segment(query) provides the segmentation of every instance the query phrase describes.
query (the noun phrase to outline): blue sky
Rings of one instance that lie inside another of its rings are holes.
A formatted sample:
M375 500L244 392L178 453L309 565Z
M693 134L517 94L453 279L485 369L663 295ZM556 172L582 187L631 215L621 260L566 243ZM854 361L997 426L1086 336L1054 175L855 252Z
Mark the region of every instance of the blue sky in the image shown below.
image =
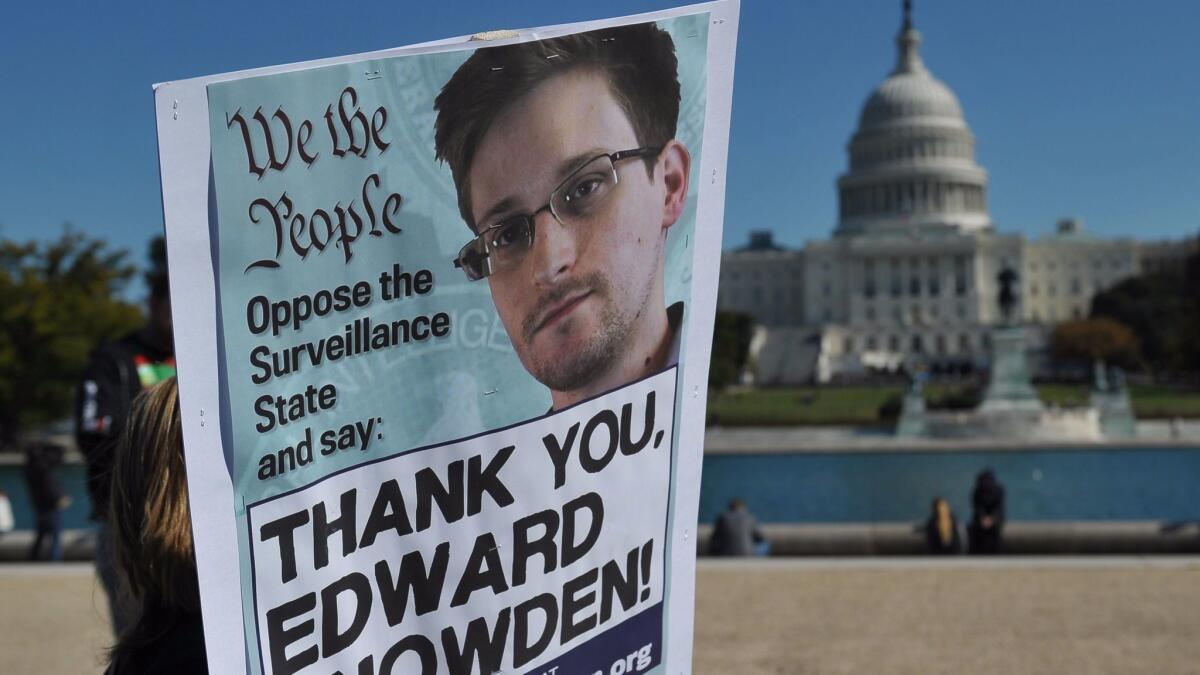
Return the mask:
M162 226L151 84L160 81L373 50L500 27L527 27L663 9L675 3L653 0L478 2L212 2L85 2L25 3L9 7L0 36L0 79L5 91L0 120L0 237L20 239L54 236L66 222L144 257L145 241ZM1200 45L1200 3L1153 0L1135 5L1114 0L1071 2L916 0L915 21L925 38L925 64L958 94L977 140L978 160L990 173L990 211L999 228L1035 236L1048 233L1059 216L1079 216L1091 232L1105 236L1178 237L1200 230ZM864 99L895 63L893 39L900 23L900 0L782 2L743 0L735 85L725 235L726 247L743 243L750 229L771 228L787 245L827 236L836 221L835 177L846 167L845 147Z

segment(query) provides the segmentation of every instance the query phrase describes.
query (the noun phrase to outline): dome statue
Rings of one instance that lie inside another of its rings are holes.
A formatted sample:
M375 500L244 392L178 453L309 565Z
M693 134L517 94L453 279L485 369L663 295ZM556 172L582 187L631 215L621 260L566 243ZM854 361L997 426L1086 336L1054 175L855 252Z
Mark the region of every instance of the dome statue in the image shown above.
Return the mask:
M888 77L871 93L861 111L858 127L849 144L850 170L838 179L840 210L837 236L949 231L970 233L992 229L986 206L987 173L974 161L974 137L966 124L960 103L954 93L925 67L919 52L921 36L912 23L910 2L905 2L903 23L897 38L897 64Z

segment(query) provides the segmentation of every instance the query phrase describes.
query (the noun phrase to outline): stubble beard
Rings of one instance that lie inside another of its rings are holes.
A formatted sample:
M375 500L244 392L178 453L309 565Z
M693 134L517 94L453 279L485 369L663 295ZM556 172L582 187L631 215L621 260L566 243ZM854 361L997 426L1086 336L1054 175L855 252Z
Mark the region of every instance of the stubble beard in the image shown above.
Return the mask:
M545 294L538 302L539 309L581 291L591 291L590 301L600 302L599 324L596 329L577 350L563 358L556 359L545 353L531 347L536 327L534 319L536 312L522 325L522 337L526 347L525 367L537 380L554 391L575 391L585 388L609 372L619 360L631 337L630 318L621 316L613 301L611 286L605 277L598 272L566 283ZM561 330L581 330L569 320L562 326L543 327L541 331L544 339L556 340Z

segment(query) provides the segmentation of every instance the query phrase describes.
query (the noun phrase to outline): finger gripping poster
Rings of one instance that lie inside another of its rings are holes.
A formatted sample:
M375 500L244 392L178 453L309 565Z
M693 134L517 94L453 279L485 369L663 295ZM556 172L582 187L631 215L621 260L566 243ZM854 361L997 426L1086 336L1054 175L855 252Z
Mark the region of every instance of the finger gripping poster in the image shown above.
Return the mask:
M614 675L690 670L693 555L707 361L715 301L736 3L718 2L641 17L527 31L491 41L446 41L380 53L160 85L156 90L169 249L173 282L188 471L207 640L241 649L209 649L210 668L268 674L499 673Z

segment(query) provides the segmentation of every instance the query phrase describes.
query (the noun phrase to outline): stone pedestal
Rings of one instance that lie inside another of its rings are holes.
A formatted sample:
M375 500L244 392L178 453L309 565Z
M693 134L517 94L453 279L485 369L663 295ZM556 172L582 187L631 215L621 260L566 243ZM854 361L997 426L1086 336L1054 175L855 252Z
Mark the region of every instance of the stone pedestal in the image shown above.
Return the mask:
M1001 327L991 332L992 354L990 380L982 403L978 409L979 413L1023 411L1039 413L1044 411L1044 407L1031 383L1030 371L1026 354L1026 341L1025 330L1020 327Z
M927 431L926 416L926 405L920 389L911 389L905 393L902 403L902 408L895 432L898 437L907 438L915 438L924 437Z
M1103 361L1095 363L1094 387L1090 397L1090 406L1098 412L1100 429L1105 438L1133 438L1136 434L1136 424L1123 374L1120 369L1114 369L1111 379Z
M1098 413L1101 432L1105 438L1133 438L1136 434L1136 423L1126 390L1101 392L1093 391L1090 397L1090 404Z
M896 434L902 437L985 439L1004 439L1034 442L1047 441L1099 441L1106 437L1126 437L1132 434L1133 420L1123 388L1098 387L1092 398L1092 406L1084 409L1048 410L1039 399L1032 383L1026 352L1025 329L1018 327L1002 327L991 332L992 352L991 377L981 406L969 412L927 412L918 386L905 395Z

